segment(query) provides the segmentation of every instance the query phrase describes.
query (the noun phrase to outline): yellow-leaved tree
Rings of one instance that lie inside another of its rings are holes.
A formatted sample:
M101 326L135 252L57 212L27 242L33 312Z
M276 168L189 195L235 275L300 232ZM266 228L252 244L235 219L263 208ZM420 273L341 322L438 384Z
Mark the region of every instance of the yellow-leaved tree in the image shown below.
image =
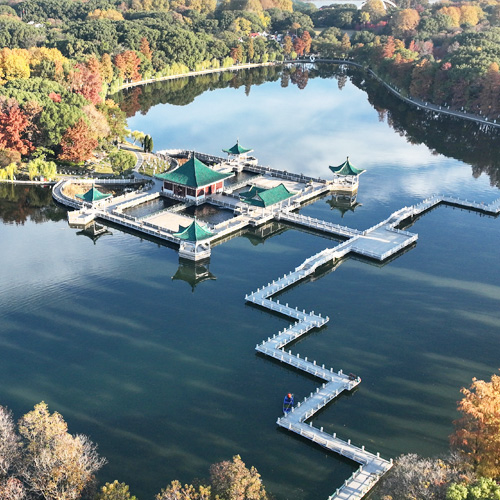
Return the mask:
M51 414L46 403L42 402L35 406L33 410L22 417L19 422L18 428L25 445L23 461L21 473L27 487L36 494L46 499L63 500L77 500L85 486L92 480L93 476L105 463L105 459L99 457L95 446L86 436L80 435L74 436L68 433L66 423L61 415L56 412Z

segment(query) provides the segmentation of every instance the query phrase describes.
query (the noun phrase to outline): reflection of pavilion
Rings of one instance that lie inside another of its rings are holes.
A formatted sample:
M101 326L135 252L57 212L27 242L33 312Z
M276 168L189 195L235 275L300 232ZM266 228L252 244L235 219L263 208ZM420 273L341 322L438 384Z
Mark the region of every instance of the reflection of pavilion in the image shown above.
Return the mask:
M110 235L112 234L106 227L96 223L94 223L83 229L75 234L85 236L92 240L95 246L97 241L101 236L106 235Z
M342 219L348 211L354 212L356 208L357 208L363 205L357 202L356 195L352 196L344 196L340 195L340 196L333 195L330 199L326 200L326 203L330 206L332 210L336 210L340 212Z
M180 259L178 268L171 280L181 280L187 282L191 286L193 293L196 286L203 281L218 279L210 271L208 262L204 264L197 263Z

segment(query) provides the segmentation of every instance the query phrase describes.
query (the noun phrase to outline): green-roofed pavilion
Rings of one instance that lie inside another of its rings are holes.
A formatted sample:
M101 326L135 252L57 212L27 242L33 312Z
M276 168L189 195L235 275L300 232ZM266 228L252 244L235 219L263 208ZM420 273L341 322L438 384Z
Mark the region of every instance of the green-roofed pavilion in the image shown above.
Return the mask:
M239 144L239 140L237 140L236 144L230 148L228 149L221 150L229 155L236 156L246 155L248 153L253 151L253 149L249 149L245 148Z
M76 194L76 197L83 200L84 201L92 204L98 201L100 201L109 197L113 195L109 194L106 194L101 192L94 186L93 187L83 194Z
M365 170L363 169L359 169L353 166L350 162L348 156L346 161L340 165L335 167L333 166L329 166L330 170L337 176L357 176L362 174Z
M179 230L177 233L173 233L173 236L177 237L182 240L192 242L198 242L216 235L210 231L199 224L196 219L188 226L179 226Z
M172 171L156 175L156 178L163 180L163 189L166 194L192 201L198 201L205 198L205 196L222 192L224 188L224 180L235 175L232 173L226 173L218 172L209 167L199 160L193 155L188 161L179 167Z
M253 186L249 191L240 193L240 199L244 202L257 207L265 208L284 201L293 196L295 193L288 190L285 185L282 183L270 189L264 189Z

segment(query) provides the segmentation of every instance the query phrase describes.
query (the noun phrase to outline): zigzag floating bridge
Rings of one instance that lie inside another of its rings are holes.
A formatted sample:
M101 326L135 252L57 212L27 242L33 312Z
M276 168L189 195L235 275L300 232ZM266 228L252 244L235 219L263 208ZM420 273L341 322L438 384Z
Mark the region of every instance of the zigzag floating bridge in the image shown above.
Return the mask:
M392 466L392 462L365 450L339 438L314 427L311 421L308 425L305 421L345 391L350 391L360 383L360 379L347 376L341 370L337 373L323 365L319 367L316 362L285 351L286 345L294 341L314 328L319 328L328 322L329 318L313 312L307 313L270 299L275 294L284 290L314 273L319 267L339 260L351 252L381 261L385 260L415 242L419 235L396 229L397 225L408 219L418 216L440 204L444 204L477 211L494 216L500 214L500 199L488 205L442 196L436 196L425 200L415 206L405 207L394 213L387 219L365 231L358 231L326 222L292 213L281 214L276 218L313 229L349 238L347 241L333 248L326 249L311 257L289 274L246 296L245 300L251 303L293 318L296 322L288 328L274 335L256 346L257 351L321 379L325 382L313 393L301 402L287 415L276 420L278 425L314 442L327 449L350 459L360 464L359 469L327 500L357 500L362 498Z
M180 256L195 259L208 257L210 253L210 242L220 243L249 227L260 226L273 220L295 225L311 231L333 235L346 240L332 248L328 248L310 257L288 274L247 295L245 301L292 318L294 323L256 346L257 351L321 379L323 383L316 391L295 406L291 412L277 420L278 425L360 464L359 468L328 500L357 500L362 498L392 466L392 462L357 446L326 433L306 421L345 391L351 391L362 381L358 378L338 372L286 350L286 346L315 328L320 328L328 322L329 318L275 301L271 297L313 274L320 267L340 262L342 258L351 253L379 261L384 261L414 244L419 235L398 229L405 221L409 221L441 204L449 205L493 216L500 214L500 198L488 205L444 196L431 197L414 206L404 207L369 229L362 231L305 216L295 212L305 203L331 192L357 192L357 180L353 183L316 179L259 166L255 164L245 163L244 170L254 173L253 181L291 182L302 188L285 202L265 208L246 208L233 191L249 182L245 180L226 189L223 193L205 197L204 202L232 210L234 218L210 227L211 236L204 240L204 246L190 251L179 238L178 225L158 222L158 215L137 218L126 214L122 210L159 198L165 193L136 191L115 197L108 197L95 203L88 203L65 194L64 189L70 180L62 180L53 187L53 197L59 202L77 210L68 214L69 221L84 226L97 217L129 229L180 246ZM182 203L164 210L161 217L174 218L190 203ZM235 166L217 157L206 157L223 168ZM79 179L77 183L102 184L103 180L87 181ZM143 159L138 154L138 166ZM236 164L239 172L242 165Z

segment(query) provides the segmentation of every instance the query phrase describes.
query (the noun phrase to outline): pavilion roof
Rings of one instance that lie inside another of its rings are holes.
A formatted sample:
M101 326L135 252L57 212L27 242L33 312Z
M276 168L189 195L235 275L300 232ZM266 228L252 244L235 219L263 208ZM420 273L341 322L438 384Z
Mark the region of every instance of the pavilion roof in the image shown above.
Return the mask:
M210 168L193 155L187 162L172 171L156 175L156 178L166 181L185 186L195 188L199 188L210 185L234 175L233 173L224 173L218 172Z
M348 156L346 161L337 167L329 166L330 169L334 174L348 176L355 176L361 174L366 171L363 169L359 169L353 166L350 162Z
M243 147L239 144L239 140L238 139L235 145L228 149L223 149L222 151L229 154L235 155L239 155L254 151L252 150L254 149L248 149Z
M101 192L94 186L93 187L83 194L76 194L76 197L88 202L92 203L109 197L113 195L109 194L106 194Z
M239 194L243 202L260 207L267 207L285 200L289 198L296 193L289 191L283 183L279 184L279 185L269 189L265 189L254 186L248 191Z
M179 230L177 233L173 233L173 236L177 237L182 240L196 242L209 238L216 235L210 231L199 224L195 219L190 225L186 226L179 226Z

